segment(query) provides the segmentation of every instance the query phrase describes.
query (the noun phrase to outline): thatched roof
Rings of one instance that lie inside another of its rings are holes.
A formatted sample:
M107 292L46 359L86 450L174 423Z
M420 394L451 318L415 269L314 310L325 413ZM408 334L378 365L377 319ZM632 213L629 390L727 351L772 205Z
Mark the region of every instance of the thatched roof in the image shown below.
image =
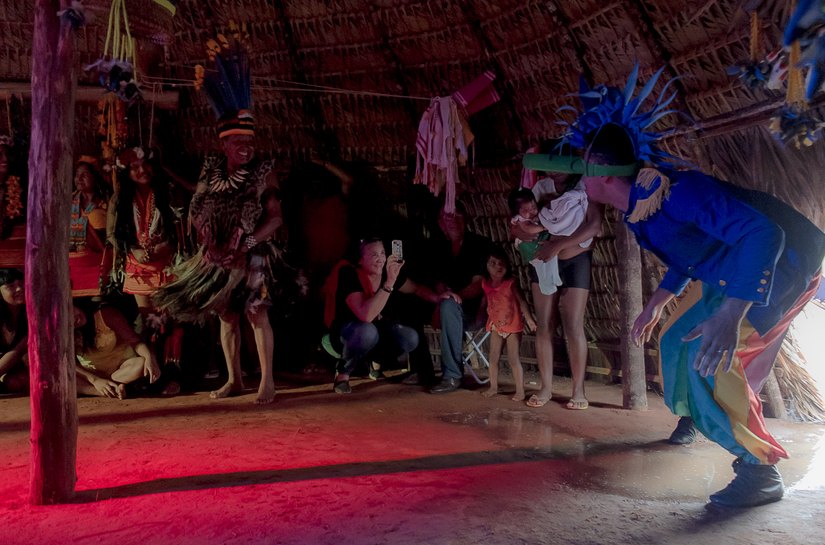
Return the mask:
M267 2L261 0L205 1L181 0L174 18L150 0L128 0L131 25L139 40L146 75L172 81L193 79L193 65L206 62L205 42L219 32L230 34L230 22L246 23L256 87L255 100L263 144L282 157L294 157L323 152L385 164L402 164L411 153L411 133L429 97L454 91L485 70L494 71L503 101L486 116L487 133L496 143L486 145L502 158L558 131L553 122L558 107L573 101L567 94L577 89L579 73L596 82L621 83L636 60L642 65L644 77L666 64L670 76L680 74L680 107L698 123L777 99L775 94L750 91L725 74L725 68L748 56L751 28L741 0L619 1L574 0L562 2L465 0L436 2L365 0ZM0 1L0 26L4 35L0 57L0 79L27 81L30 71L32 16L24 2ZM211 144L211 112L202 97L186 86L182 119L189 149L198 150ZM108 1L86 0L96 20L78 32L78 68L99 58L105 40ZM777 7L787 3L774 1L762 9L759 50L766 52L776 47L785 10ZM340 94L276 90L301 84L420 97L423 101ZM80 82L93 83L94 75L81 75ZM160 54L151 41L163 43Z
M822 228L825 224L825 204L819 182L810 175L825 168L825 144L799 150L788 149L772 139L766 128L771 113L782 101L782 92L751 90L726 74L726 68L750 56L752 28L742 0L444 0L437 2L410 0L181 0L174 18L151 0L127 0L132 29L139 42L138 62L147 100L160 90L180 90L180 107L176 113L164 113L165 130L154 133L171 157L197 164L197 158L216 145L213 115L204 98L191 87L195 64L206 63L205 42L219 33L231 34L231 22L247 25L259 143L263 153L283 159L284 165L312 157L365 162L384 168L386 182L396 188L408 185L418 121L430 97L451 93L487 70L494 72L501 101L471 120L477 137L476 169L461 175L472 197L473 228L503 243L507 237L503 227L502 194L518 182L518 154L531 145L559 133L557 108L574 102L580 73L592 83L622 84L636 61L640 64L642 81L663 65L669 78L679 75L677 106L696 122L693 126L672 115L663 124L684 128L667 146L735 183L766 190L795 205ZM32 13L25 1L0 0L0 82L28 82L31 69ZM588 334L599 342L615 342L618 335L615 268L618 258L607 225L607 234L595 251L594 288L589 307ZM85 0L96 19L77 32L77 68L80 84L95 85L94 74L83 74L80 66L95 61L103 50L109 1ZM756 49L762 55L777 48L791 2L761 1ZM95 151L95 104L78 104L77 150ZM655 286L656 264L647 266L646 289ZM0 100L0 127L8 110Z

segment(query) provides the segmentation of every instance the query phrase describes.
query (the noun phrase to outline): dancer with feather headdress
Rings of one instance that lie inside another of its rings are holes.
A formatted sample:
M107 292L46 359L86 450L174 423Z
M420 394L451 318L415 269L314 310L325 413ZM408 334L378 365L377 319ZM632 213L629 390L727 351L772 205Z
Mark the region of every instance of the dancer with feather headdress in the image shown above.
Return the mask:
M175 269L175 279L155 296L157 306L179 321L201 322L211 315L219 316L221 342L228 368L228 382L210 395L214 400L238 394L243 390L240 363L240 314L244 312L253 328L262 374L256 403L271 403L276 395L272 373L273 333L267 310L279 294L296 286L294 271L284 262L282 250L272 238L283 223L279 189L271 161L260 161L255 157L254 122L251 110L250 77L247 54L238 42L231 43L221 36L222 46L210 41L210 55L216 63L216 70L204 74L203 87L218 118L218 130L223 152L223 157L206 159L190 207L190 219L198 234L202 246L196 255Z
M667 85L650 111L640 108L651 93L662 71L656 72L639 94L634 96L639 67L635 67L624 91L602 85L582 88L583 111L568 127L566 138L571 145L586 150L584 158L526 155L525 166L538 170L581 173L589 200L612 205L623 213L624 222L642 247L656 254L669 269L635 323L630 336L637 345L649 340L667 305L678 293L686 292L660 333L659 345L666 404L677 416L690 417L698 430L737 457L733 465L736 476L726 488L710 496L712 504L733 507L748 507L776 501L783 497L783 483L775 464L788 454L766 428L757 393L766 379L791 321L815 292L825 248L825 235L797 211L769 195L728 184L694 170L683 169L685 162L661 150L656 143L663 135L650 130L667 113L676 93L665 99Z

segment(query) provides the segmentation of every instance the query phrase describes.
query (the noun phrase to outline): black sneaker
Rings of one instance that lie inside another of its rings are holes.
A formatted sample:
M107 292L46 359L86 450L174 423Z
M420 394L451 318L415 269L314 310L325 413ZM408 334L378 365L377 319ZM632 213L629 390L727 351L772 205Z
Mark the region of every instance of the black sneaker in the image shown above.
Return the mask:
M666 442L676 445L684 445L693 443L695 441L697 432L691 417L681 417L676 427Z
M386 378L386 376L381 369L380 365L374 363L370 365L370 370L368 376L368 378L375 381L382 380Z

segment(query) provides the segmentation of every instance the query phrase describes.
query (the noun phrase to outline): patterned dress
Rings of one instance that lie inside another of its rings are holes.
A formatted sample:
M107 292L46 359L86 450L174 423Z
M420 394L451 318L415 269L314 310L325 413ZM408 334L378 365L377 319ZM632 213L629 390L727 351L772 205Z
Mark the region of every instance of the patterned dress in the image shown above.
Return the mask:
M69 263L72 297L95 296L100 295L100 278L104 244L97 232L106 229L107 202L89 202L85 208L81 210L80 201L80 193L76 191L73 195L71 214Z
M263 203L273 195L278 198L277 188L267 187L267 177L274 167L272 162L255 162L230 174L226 171L226 158L207 158L199 179L198 192L193 196L190 207L190 219L197 232L201 245L197 254L174 269L175 280L164 287L155 296L156 306L178 320L189 322L201 322L213 314L220 315L227 312L254 312L272 305L274 300L294 291L296 271L285 262L283 249L271 240L260 242L248 252L241 252L240 248L246 236L252 233L265 215Z

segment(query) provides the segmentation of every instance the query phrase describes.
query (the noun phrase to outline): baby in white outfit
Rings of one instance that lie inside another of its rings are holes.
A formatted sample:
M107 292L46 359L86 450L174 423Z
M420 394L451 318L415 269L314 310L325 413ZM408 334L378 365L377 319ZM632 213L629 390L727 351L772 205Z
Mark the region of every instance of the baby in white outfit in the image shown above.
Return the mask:
M539 211L537 202L557 194L553 180L548 177L537 182L533 189L534 199L530 200L523 198L514 198L515 193L511 195L510 204L513 212L517 212L511 219L512 224L518 223L527 231L537 235L535 241L525 242L517 238L515 242L523 258L535 267L542 294L549 295L554 293L562 283L559 273L557 256L545 262L534 257L540 242L548 239L550 235L567 236L573 234L585 218L588 205L587 197L580 181L576 187L549 201ZM588 248L592 243L592 238L580 243L581 248Z

